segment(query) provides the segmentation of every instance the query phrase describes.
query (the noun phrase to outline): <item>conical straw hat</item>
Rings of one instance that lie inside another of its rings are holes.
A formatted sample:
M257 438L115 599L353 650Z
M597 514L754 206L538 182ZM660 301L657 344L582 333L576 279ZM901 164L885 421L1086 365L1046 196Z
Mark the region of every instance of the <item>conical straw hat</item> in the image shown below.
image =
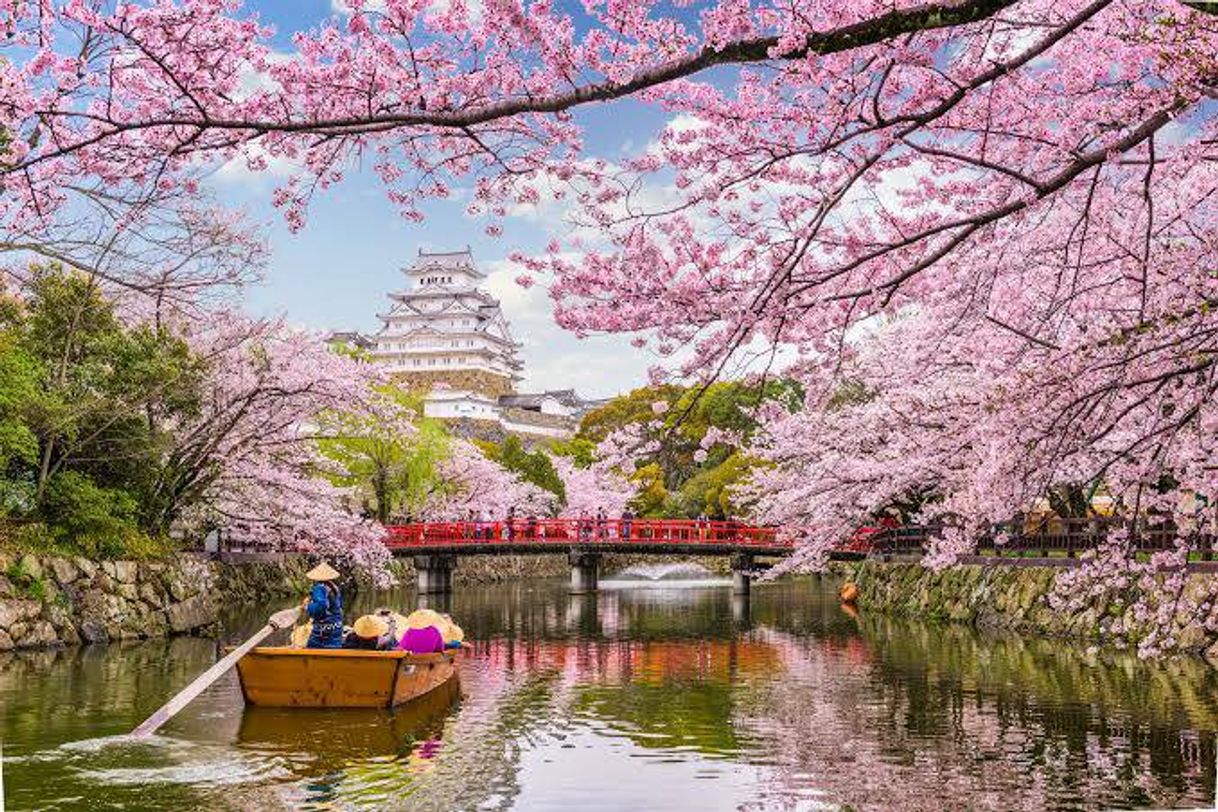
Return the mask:
M411 613L406 619L406 627L414 629L421 629L429 626L433 626L442 631L444 627L444 620L442 616L433 610L427 609L420 609Z
M323 561L305 574L307 578L314 581L326 581L336 579L341 575L327 563Z
M444 623L440 628L443 637L446 643L461 642L464 637L464 633L460 626L454 623L451 617L443 613L442 618Z
M366 639L380 637L388 632L388 623L380 617L373 615L365 615L358 618L353 625L353 632L358 636Z

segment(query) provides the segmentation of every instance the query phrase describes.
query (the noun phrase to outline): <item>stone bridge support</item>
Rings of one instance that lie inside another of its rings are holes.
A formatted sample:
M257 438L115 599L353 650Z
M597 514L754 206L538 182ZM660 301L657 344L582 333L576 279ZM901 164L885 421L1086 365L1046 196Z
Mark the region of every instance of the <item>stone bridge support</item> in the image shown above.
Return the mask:
M456 566L456 556L442 554L414 555L414 563L416 574L417 593L421 595L435 595L450 594L452 590L452 573Z
M582 594L595 593L598 588L598 574L600 557L599 553L576 549L571 549L568 556L571 571L570 594L578 595Z
M733 579L732 594L736 596L748 597L750 593L751 579L754 566L753 554L749 553L734 553L731 558L731 567Z

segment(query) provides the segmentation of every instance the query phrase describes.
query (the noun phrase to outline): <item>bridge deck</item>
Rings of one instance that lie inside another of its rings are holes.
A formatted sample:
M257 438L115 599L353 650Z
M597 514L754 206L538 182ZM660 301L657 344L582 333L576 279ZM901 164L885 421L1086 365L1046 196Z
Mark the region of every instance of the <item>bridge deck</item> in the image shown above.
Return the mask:
M395 554L451 554L474 555L560 553L573 549L591 551L694 555L725 555L744 552L760 555L785 556L793 551L793 543L780 537L774 528L755 527L737 522L682 520L606 519L517 519L512 521L484 522L431 522L389 526L387 545Z

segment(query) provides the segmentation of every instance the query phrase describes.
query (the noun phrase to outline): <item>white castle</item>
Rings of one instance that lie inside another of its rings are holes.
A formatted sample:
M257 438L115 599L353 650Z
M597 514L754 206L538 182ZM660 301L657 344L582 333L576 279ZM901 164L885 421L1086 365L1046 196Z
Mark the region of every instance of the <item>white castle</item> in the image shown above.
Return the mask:
M374 334L366 337L351 333L335 333L333 339L354 342L367 349L374 362L385 367L397 380L411 388L426 390L425 415L450 420L492 421L510 432L560 438L572 436L578 424L578 418L590 405L569 389L526 394L515 391L523 366L517 354L522 345L514 339L498 300L477 286L487 277L475 265L469 247L462 251L434 253L420 251L412 266L402 269L408 280L406 289L388 294L391 304L387 312L378 314L383 326Z

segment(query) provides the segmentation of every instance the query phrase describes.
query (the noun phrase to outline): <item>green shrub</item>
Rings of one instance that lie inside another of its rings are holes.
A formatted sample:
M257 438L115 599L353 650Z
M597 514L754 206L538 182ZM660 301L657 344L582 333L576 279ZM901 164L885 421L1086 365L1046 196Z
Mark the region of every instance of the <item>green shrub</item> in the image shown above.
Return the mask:
M65 535L70 538L99 537L120 537L136 530L137 502L127 491L99 487L86 475L73 471L66 471L51 477L39 507L43 519L54 529L57 536Z
M122 531L102 534L86 534L76 538L73 545L79 554L95 559L151 559L163 557L175 551L177 547L171 539L152 537L133 528L127 528Z

